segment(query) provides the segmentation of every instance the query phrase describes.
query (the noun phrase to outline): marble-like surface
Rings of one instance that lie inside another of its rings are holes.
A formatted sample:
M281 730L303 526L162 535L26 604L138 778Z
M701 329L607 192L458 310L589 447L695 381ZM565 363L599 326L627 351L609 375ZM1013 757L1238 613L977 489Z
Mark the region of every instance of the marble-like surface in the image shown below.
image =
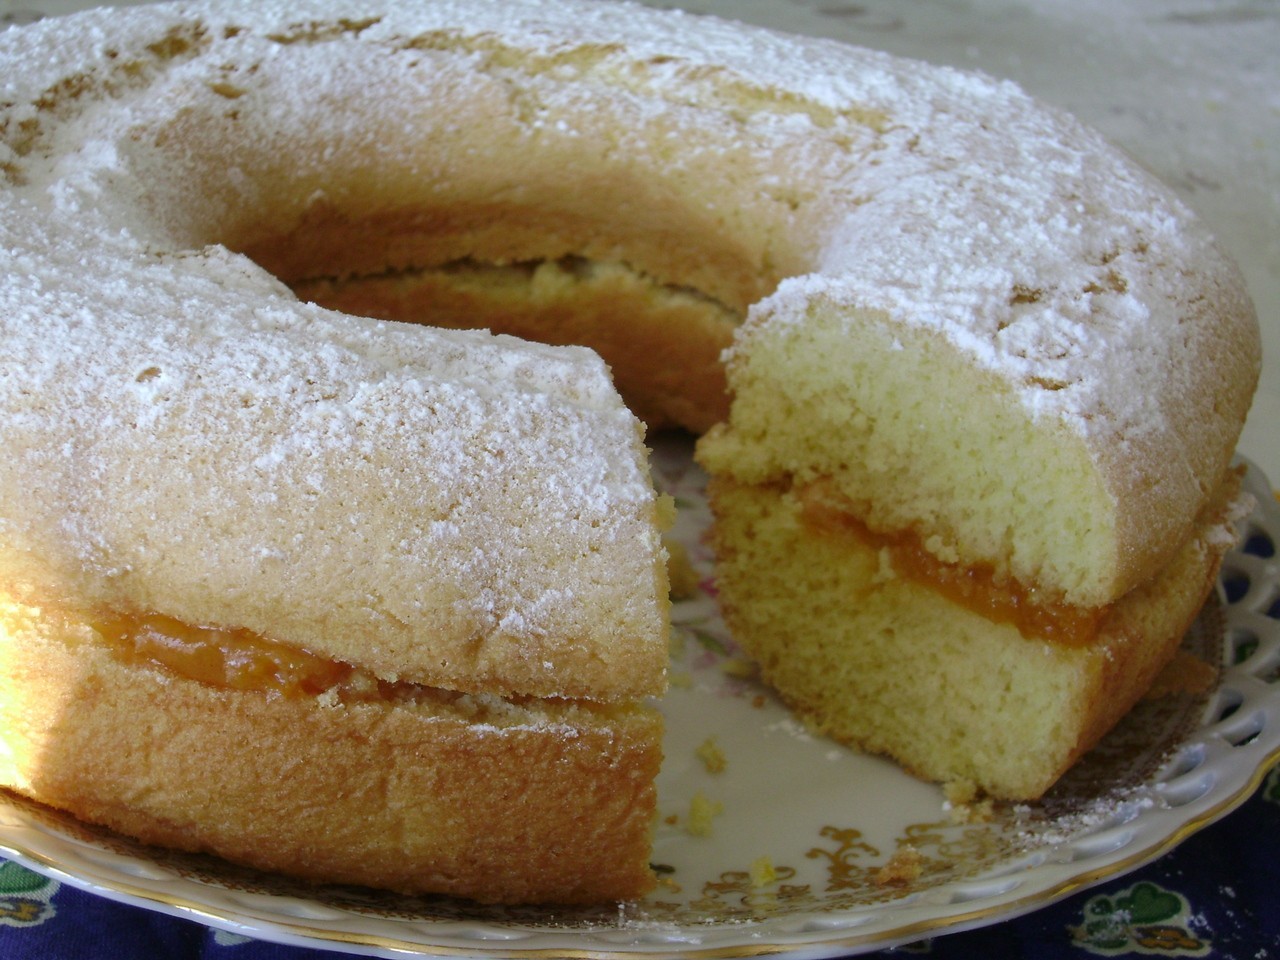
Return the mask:
M1261 318L1264 346L1263 378L1239 448L1280 483L1280 4L1272 0L820 0L646 0L652 4L726 16L794 32L824 35L921 59L978 69L1017 81L1035 95L1071 110L1130 152L1179 192L1208 222L1243 269ZM22 21L37 15L61 14L90 5L82 0L0 0L0 16Z

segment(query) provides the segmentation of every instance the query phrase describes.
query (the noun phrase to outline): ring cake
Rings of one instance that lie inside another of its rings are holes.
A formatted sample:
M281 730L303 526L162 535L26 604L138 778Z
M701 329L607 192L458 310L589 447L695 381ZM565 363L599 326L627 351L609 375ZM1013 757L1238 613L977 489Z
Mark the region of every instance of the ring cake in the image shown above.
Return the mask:
M1237 274L1185 209L1098 137L1003 82L702 18L603 2L310 0L296 3L206 2L89 13L0 34L0 321L6 350L0 356L0 784L136 837L304 877L503 901L573 902L639 896L652 881L647 862L662 725L650 701L666 683L665 508L648 475L639 415L704 433L697 455L710 474L721 597L732 630L782 696L814 725L939 780L966 780L997 796L1036 797L1142 693L1205 597L1239 508L1230 460L1258 373L1257 325ZM546 346L458 326L535 336Z

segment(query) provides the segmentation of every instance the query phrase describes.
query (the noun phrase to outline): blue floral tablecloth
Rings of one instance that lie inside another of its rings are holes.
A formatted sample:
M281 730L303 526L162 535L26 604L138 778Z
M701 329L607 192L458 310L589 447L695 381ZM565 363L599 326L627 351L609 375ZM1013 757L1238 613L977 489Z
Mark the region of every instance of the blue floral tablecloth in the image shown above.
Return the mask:
M1270 773L1258 791L1236 811L1187 840L1168 855L1132 873L1108 881L1025 916L868 955L872 957L930 956L945 960L995 960L999 958L1034 958L1046 960L1085 960L1092 957L1194 957L1221 960L1267 960L1280 957L1280 769ZM6 960L197 960L317 960L350 955L253 940L138 907L126 906L39 875L9 861L0 861L0 956Z

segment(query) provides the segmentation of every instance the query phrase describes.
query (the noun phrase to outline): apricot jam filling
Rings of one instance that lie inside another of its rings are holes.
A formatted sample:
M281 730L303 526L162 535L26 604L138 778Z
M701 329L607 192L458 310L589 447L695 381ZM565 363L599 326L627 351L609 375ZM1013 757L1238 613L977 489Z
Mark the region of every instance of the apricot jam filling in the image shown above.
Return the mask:
M195 626L172 617L156 613L132 614L102 611L90 619L90 624L119 654L130 661L157 664L180 676L225 689L262 692L290 697L307 697L335 690L344 701L394 698L412 685L386 682L348 664L322 657L295 646L273 642L247 629Z
M900 577L930 588L952 602L991 621L1014 626L1027 639L1039 639L1065 646L1083 646L1095 640L1109 607L1088 608L1072 605L1047 596L1044 590L998 574L989 564L963 565L945 562L927 550L920 536L913 531L878 532L868 527L853 511L852 504L827 481L818 481L796 488L805 524L813 529L851 536L875 551L886 550L893 569Z

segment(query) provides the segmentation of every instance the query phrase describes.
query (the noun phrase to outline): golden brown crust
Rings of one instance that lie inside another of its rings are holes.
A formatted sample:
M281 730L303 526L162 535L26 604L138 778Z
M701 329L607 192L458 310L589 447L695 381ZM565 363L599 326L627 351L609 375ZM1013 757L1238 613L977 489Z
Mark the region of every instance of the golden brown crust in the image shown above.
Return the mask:
M1095 445L1094 455L1117 506L1117 550L1120 556L1118 579L1127 589L1152 578L1169 559L1172 547L1192 537L1205 512L1211 509L1224 473L1229 469L1261 373L1262 349L1256 311L1238 267L1216 248L1209 248L1193 271L1183 272L1177 335L1169 335L1168 350L1188 359L1188 380L1161 392L1160 430L1133 430Z
M1122 598L1109 613L1089 651L1089 683L1083 690L1077 743L1047 783L1046 788L1101 739L1150 689L1162 671L1173 661L1184 637L1212 591L1221 562L1231 542L1230 532L1241 511L1239 470L1228 470L1205 509L1197 519L1192 532L1162 570Z
M73 343L33 378L50 377L39 418L8 408L0 422L9 458L0 467L0 583L29 582L52 599L129 613L162 613L192 624L242 628L392 677L463 691L620 701L660 693L665 685L667 590L656 503L645 460L642 425L622 406L599 359L584 351L398 325L362 329L357 320L316 310L308 322L255 332L220 327L221 314L185 314L179 301L154 290L155 325L132 325L125 344L91 335L101 355L82 368ZM164 341L157 361L145 340Z
M586 902L637 897L652 884L648 858L661 734L661 719L649 708L586 709L564 704L535 705L487 720L425 704L326 704L322 698L283 698L221 690L118 659L87 629L41 616L39 609L6 602L0 606L0 718L8 749L0 757L0 784L149 843L217 854L232 861L313 881L363 884L413 893L440 893L498 902Z

